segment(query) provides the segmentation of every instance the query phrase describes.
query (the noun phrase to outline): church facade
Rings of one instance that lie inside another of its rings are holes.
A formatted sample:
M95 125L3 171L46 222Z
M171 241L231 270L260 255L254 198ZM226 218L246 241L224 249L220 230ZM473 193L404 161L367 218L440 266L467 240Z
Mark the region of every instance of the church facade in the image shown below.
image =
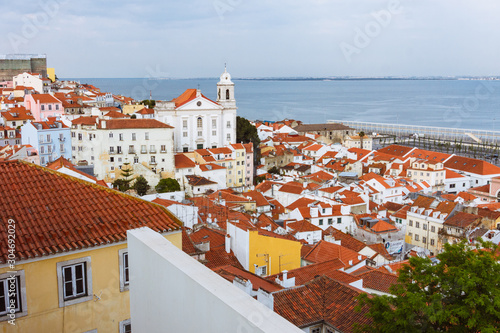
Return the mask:
M217 98L215 102L204 96L199 89L189 89L179 96L171 101L157 101L155 108L156 119L174 127L174 148L176 152L186 152L198 149L213 148L225 146L236 143L236 112L237 108L234 93L234 84L231 80L230 74L225 70L217 84Z

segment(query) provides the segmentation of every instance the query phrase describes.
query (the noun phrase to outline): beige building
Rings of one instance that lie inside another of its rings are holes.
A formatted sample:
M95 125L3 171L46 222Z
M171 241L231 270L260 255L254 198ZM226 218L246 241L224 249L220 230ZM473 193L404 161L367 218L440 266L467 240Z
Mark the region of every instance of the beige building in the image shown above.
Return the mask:
M133 171L136 176L141 175L147 179L150 186L155 186L161 178L174 177L173 127L153 119L122 119L104 120L93 116L76 118L73 122L71 130L72 140L72 159L75 164L88 164L94 166L94 175L98 178L110 183L121 176L121 170L124 163L128 163L133 167Z
M349 135L345 137L345 139L343 145L348 148L360 148L368 150L372 150L372 146L373 140L371 136L366 135L361 138L359 135L355 135L349 136Z
M334 142L343 142L346 135L348 136L352 136L356 133L354 129L345 125L336 123L328 123L326 124L301 124L293 128L300 135L304 135L308 133L316 134L324 137Z
M437 162L424 159L413 159L412 157L410 165L407 170L407 176L412 180L417 182L421 182L425 181L434 188L432 190L444 190L444 183L446 176L443 162Z
M414 202L407 214L406 239L407 243L427 249L433 253L439 253L443 248L439 242L439 236L442 231L445 221L456 211L457 203L446 201L441 201L433 197L419 196Z

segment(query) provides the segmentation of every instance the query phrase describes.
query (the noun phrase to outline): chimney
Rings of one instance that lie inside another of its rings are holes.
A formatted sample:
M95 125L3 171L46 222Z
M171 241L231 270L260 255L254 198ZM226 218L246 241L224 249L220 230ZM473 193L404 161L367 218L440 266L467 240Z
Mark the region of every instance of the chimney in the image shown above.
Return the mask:
M303 182L303 188L307 188L308 183L307 182Z
M230 253L231 252L230 241L230 235L228 234L226 234L225 241L225 247L226 253Z
M282 279L283 277L283 281L287 280L287 275L288 271L286 270L285 269L282 273L283 275Z
M358 260L362 260L362 256L360 255L358 255Z
M349 260L349 266L352 266L353 262L352 260Z

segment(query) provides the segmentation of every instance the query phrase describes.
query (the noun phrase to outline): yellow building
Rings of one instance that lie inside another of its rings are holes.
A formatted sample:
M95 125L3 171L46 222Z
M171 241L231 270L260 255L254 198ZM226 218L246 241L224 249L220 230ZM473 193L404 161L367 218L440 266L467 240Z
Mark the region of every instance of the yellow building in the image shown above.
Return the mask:
M245 185L245 173L246 167L245 169L246 157L246 150L243 144L233 144L229 146L233 150L233 154L235 157L234 174L234 186L238 187Z
M125 195L121 193L31 164L16 161L0 163L0 188L4 194L0 203L0 219L6 232L1 235L3 244L12 244L10 251L2 250L0 258L0 332L117 332L126 332L130 327L130 314L128 284L129 278L135 274L128 271L128 256L126 240L126 230L147 226L162 234L177 247L182 248L181 222L164 207Z
M227 226L226 250L232 250L235 254L239 261L246 270L261 276L266 276L280 273L284 270L289 270L301 267L301 249L302 245L298 240L294 240L292 236L282 236L266 230L253 228L242 223L234 222L229 222Z
M55 82L56 79L55 70L54 68L47 68L47 77L53 82Z

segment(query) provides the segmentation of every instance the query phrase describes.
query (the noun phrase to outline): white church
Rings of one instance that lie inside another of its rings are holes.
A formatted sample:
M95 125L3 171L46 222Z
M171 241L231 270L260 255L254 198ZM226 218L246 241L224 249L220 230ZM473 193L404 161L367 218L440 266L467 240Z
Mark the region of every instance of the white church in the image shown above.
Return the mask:
M225 146L231 144L236 143L236 105L234 93L234 84L231 80L231 75L225 70L217 84L217 98L215 102L204 96L199 89L187 89L184 93L170 101L157 101L155 108L155 115L158 120L174 127L174 148L176 152L183 152L192 151L196 149L213 148Z

